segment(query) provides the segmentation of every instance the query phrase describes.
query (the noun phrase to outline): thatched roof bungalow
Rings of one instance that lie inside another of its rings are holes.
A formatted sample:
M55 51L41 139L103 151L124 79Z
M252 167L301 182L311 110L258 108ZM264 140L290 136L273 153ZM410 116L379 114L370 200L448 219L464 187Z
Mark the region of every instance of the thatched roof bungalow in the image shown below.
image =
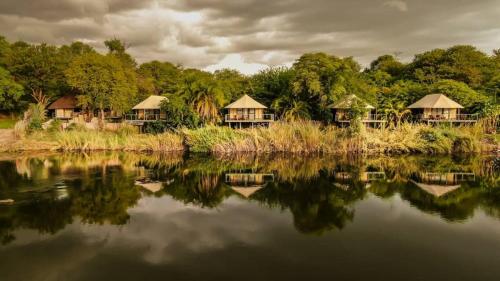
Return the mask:
M72 95L67 95L59 98L49 105L47 108L53 117L59 119L70 119L74 117L80 110L76 96Z
M243 123L250 124L261 124L268 125L269 123L274 121L274 114L266 114L265 111L267 108L266 106L258 102L246 94L239 99L224 108L229 111L225 116L225 122L231 124L236 123L241 127Z
M360 104L364 105L367 111L364 117L363 116L361 121L365 123L380 123L385 122L381 115L377 114L376 108L368 103L362 99L353 94L349 94L332 105L331 107L334 111L335 117L335 121L341 123L350 123L350 118L349 111L352 107L355 102L359 102Z
M149 121L166 120L166 113L161 110L161 103L165 101L169 101L167 97L155 95L152 95L147 98L132 108L133 114L127 116L127 120L134 121Z
M417 115L418 119L423 120L429 122L477 122L477 115L469 114L461 114L460 112L464 107L446 96L442 94L431 94L426 96L414 103L407 107L413 112L413 113Z

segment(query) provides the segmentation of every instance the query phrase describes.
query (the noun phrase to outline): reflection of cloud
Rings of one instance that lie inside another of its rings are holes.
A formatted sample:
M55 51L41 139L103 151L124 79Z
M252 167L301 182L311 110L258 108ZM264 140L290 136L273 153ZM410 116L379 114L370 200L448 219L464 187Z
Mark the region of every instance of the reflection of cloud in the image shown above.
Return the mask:
M261 222L267 219L277 218L269 210L260 208L254 205L243 204L239 199L228 199L215 210L210 210L184 205L167 197L158 198L147 197L142 199L136 207L128 211L131 216L130 224L120 227L89 225L78 230L84 233L86 243L92 244L105 241L107 247L131 247L148 262L155 264L168 263L180 256L212 250L220 249L232 243L255 244L266 237L255 236L255 234L270 226Z
M341 232L334 232L321 237L298 235L292 226L290 213L267 209L253 203L232 197L223 202L217 211L182 205L166 196L159 198L148 197L142 199L136 207L130 209L131 219L127 225L121 226L99 225L83 225L77 222L53 236L44 235L38 236L21 230L16 233L18 240L7 246L0 246L0 270L3 280L155 280L160 276L176 280L199 280L202 275L208 280L219 279L260 280L293 279L303 272L319 275L334 274L331 278L360 280L366 272L354 270L369 262L371 267L381 269L387 279L387 257L394 257L404 253L419 259L418 267L410 269L417 272L424 266L448 277L451 268L459 262L468 262L472 258L485 267L492 261L500 225L479 213L478 218L463 224L449 224L438 218L421 212L398 197L393 197L389 201L372 196L356 205L356 222ZM458 253L465 249L457 244L479 236L483 238L468 255ZM388 279L398 279L409 274L409 267L394 267ZM450 254L457 254L451 263L447 262ZM433 259L425 258L428 253L433 253ZM445 261L436 265L435 260Z

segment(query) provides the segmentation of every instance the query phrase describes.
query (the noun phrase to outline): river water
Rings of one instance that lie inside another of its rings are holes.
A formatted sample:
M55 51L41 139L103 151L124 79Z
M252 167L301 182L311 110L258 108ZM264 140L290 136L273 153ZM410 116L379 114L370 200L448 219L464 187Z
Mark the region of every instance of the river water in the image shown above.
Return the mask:
M242 155L227 157L169 154L96 153L88 154L0 155L0 280L320 280L500 280L500 160L492 156L440 156L362 157L270 155L266 156Z

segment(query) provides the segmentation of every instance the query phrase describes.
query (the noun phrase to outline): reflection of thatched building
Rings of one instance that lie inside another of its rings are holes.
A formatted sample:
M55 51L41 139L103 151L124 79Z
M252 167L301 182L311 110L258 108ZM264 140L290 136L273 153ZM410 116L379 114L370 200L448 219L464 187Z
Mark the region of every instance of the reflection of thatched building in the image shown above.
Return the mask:
M349 185L344 184L350 182L357 180L362 183L366 184L366 188L370 187L370 183L374 181L381 181L386 179L386 174L382 171L365 171L360 173L357 178L356 173L350 172L341 171L339 172L335 172L334 177L340 182L334 185L338 187L344 189L348 189Z
M475 180L475 174L473 173L453 172L443 173L423 172L418 175L418 179L411 181L421 189L428 193L433 195L436 197L441 197L461 187L460 183L466 181Z
M147 179L139 179L137 180L136 180L135 184L140 186L145 189L153 193L155 193L161 190L163 187L162 183L158 181L154 181Z
M236 192L247 198L262 188L263 188L266 183L274 181L274 174L256 173L227 173L225 176L225 182Z

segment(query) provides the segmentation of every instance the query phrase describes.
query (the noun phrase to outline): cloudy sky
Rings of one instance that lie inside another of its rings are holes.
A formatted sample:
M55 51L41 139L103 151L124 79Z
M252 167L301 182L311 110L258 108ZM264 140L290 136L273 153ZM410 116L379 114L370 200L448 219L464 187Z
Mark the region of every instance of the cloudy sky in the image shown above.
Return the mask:
M23 40L36 43L66 44L77 39L94 46L99 50L104 50L103 41L108 38L116 37L129 43L129 52L140 62L157 59L209 70L227 67L235 68L245 73L252 73L271 65L288 65L305 52L321 51L340 56L353 56L364 66L380 54L397 54L404 60L411 59L414 54L425 50L457 44L472 44L489 53L494 49L500 48L500 0L233 0L7 0L0 0L0 34L11 40Z

